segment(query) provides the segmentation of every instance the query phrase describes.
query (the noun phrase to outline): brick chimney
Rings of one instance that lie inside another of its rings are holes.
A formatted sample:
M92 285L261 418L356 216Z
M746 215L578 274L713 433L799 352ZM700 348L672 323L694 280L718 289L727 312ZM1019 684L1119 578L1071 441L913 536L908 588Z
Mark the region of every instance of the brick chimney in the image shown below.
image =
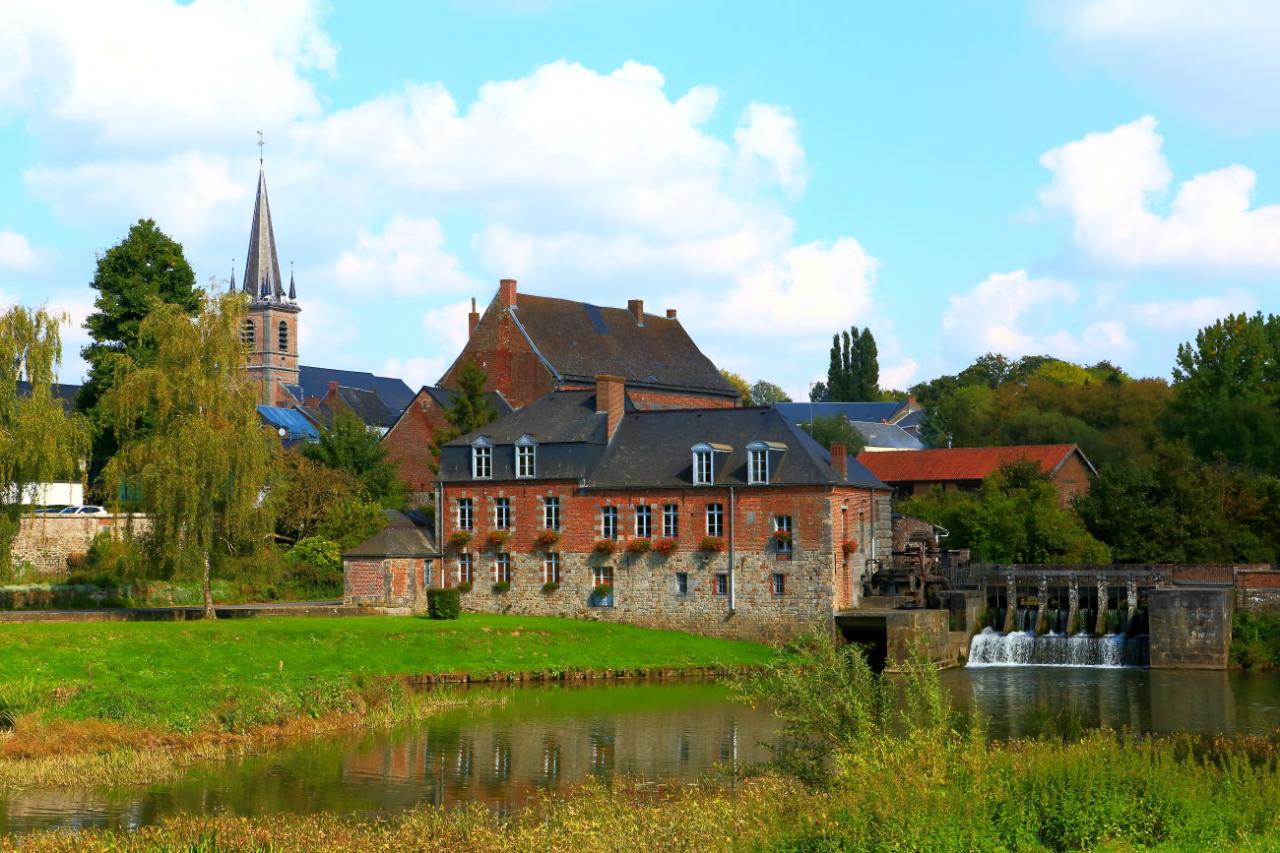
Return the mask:
M633 316L637 325L644 325L644 305L643 300L637 299L632 299L628 301L628 309Z
M339 386L339 383L336 381L328 381L327 386L328 394L332 395L336 393Z
M833 441L830 445L830 450L831 464L842 479L847 479L848 475L848 464L847 447L845 443Z
M595 375L596 388L596 404L598 413L602 412L607 415L607 439L611 440L624 413L625 403L625 379L619 376L603 374Z
M474 297L471 300L471 309L468 315L468 341L473 336L479 321L480 316L477 310L476 301Z
M667 319L677 319L677 309L666 309L665 315Z
M507 308L515 307L517 302L517 281L514 279L500 279L499 298L499 302L502 307Z

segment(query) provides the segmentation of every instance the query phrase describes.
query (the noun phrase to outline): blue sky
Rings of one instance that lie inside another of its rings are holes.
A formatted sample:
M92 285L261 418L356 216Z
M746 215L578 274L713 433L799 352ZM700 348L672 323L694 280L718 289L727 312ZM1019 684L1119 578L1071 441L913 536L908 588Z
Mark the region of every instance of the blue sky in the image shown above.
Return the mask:
M900 386L961 368L981 352L1049 353L1084 362L1108 358L1141 375L1167 375L1178 343L1229 310L1275 310L1280 263L1280 6L1255 0L1083 0L914 4L513 0L393 3L120 0L112 3L8 3L0 13L0 303L51 304L80 321L91 308L94 257L147 215L185 246L202 282L242 268L257 171L256 129L266 133L266 166L280 257L297 268L303 362L399 375L414 385L435 381L461 345L468 299L490 300L499 277L517 277L522 291L618 305L642 297L652 312L672 307L717 364L800 393L823 374L831 332L854 323L876 331L885 383ZM68 328L64 379L79 379L82 330Z

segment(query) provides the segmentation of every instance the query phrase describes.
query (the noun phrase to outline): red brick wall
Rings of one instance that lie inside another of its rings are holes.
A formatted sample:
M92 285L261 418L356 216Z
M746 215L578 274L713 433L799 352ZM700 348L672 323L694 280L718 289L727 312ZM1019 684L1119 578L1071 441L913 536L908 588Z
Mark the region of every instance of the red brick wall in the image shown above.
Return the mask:
M1076 496L1086 494L1089 490L1091 482L1091 474L1088 468L1081 459L1078 453L1072 452L1053 476L1053 481L1059 495L1060 504L1067 507Z
M382 443L387 450L387 459L397 467L398 475L411 492L419 495L428 494L433 490L434 474L431 469L433 458L431 448L436 432L448 425L441 407L425 392L420 391L394 426L383 438Z
M451 389L457 389L457 375L468 360L475 361L488 375L486 390L499 390L514 407L522 407L555 389L553 378L516 327L507 310L501 307L496 297L483 314L474 332L454 363L440 380L439 385Z
M702 395L691 393L681 393L634 388L628 387L627 392L634 405L639 409L645 410L656 409L730 408L735 407L739 404L738 398L719 396L710 394Z

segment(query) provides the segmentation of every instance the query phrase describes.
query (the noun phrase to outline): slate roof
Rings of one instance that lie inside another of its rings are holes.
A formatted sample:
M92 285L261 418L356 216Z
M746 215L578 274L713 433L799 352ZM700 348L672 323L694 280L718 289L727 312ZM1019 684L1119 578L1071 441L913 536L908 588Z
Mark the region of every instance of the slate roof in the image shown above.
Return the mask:
M263 423L275 429L285 428L286 434L283 439L286 446L291 446L297 443L307 441L317 441L319 437L318 427L304 413L295 409L262 405L258 405L257 411Z
M866 452L859 454L858 460L885 482L937 482L981 480L1005 464L1022 460L1035 461L1047 475L1054 473L1072 453L1078 453L1087 467L1093 472L1093 466L1075 444L1054 444L975 448L955 448L927 449L915 452L887 453Z
M907 403L900 401L888 402L809 402L775 403L775 407L794 424L809 423L816 417L830 417L844 415L849 421L866 422L879 422L892 420Z
M341 406L331 407L327 401L327 394L315 405L300 405L295 408L325 428L331 427L338 410L347 410L354 414L367 426L387 430L394 424L398 417L398 413L393 413L375 392L369 390L340 386L335 390Z
M371 537L343 553L343 558L375 558L380 559L398 557L429 557L438 556L440 552L435 543L434 531L426 516L419 513L386 510L388 525Z
M531 345L563 380L591 382L598 373L624 376L629 385L698 390L735 397L738 392L694 343L678 320L645 313L643 324L638 324L629 309L597 306L582 302L549 297L521 294L514 315Z
M299 401L304 402L308 399L325 397L330 382L337 382L339 386L360 389L374 392L395 416L399 415L414 397L414 393L402 379L376 376L372 373L301 365L299 369Z
M882 448L896 450L921 450L925 447L920 440L898 424L888 424L876 422L864 422L854 421L849 424L861 434L867 447Z

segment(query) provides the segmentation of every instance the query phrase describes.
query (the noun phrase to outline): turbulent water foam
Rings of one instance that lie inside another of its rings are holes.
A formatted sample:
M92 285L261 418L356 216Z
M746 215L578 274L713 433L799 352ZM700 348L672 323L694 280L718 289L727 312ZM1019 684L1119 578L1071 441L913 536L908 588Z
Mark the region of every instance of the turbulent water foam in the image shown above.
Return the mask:
M972 667L983 666L1082 666L1105 667L1146 666L1147 637L1128 637L1119 633L1100 636L1050 634L1038 636L1029 631L1019 631L1002 634L986 627L983 632L973 637L967 665Z

